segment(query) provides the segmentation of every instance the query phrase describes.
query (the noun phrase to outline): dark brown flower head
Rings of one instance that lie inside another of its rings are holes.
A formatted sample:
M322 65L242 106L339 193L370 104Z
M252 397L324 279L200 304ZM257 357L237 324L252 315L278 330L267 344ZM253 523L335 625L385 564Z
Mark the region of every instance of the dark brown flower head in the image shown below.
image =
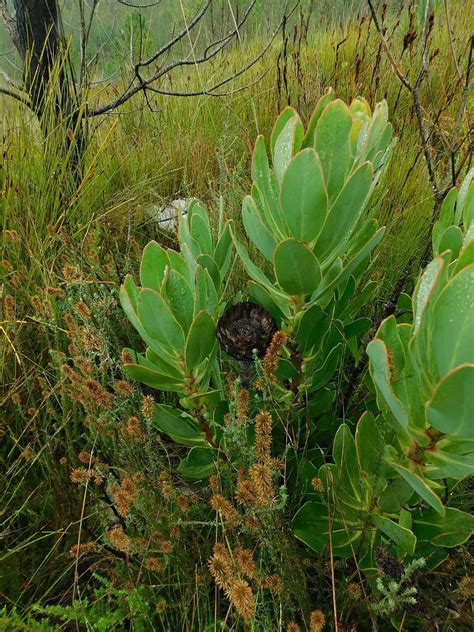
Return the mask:
M386 575L398 583L401 579L403 574L403 565L395 558L385 549L380 546L376 552L376 560L378 568Z
M257 350L259 357L264 354L276 330L276 324L270 313L259 305L249 302L240 302L228 309L219 320L217 327L217 334L220 344L228 354L240 361L251 361L253 357L253 349Z

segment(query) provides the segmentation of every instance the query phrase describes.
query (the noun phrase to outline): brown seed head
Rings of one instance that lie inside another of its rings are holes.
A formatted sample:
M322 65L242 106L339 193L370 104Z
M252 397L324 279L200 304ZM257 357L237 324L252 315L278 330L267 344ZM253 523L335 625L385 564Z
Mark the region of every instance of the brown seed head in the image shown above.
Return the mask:
M6 320L13 322L15 319L15 301L12 295L8 294L4 298L4 312Z
M262 586L271 590L274 594L280 595L283 591L283 581L279 575L274 574L272 575L265 576Z
M127 397L133 394L135 390L132 384L124 380L116 380L114 383L114 389L119 396L123 397Z
M133 358L130 352L124 350L122 353L122 364L126 365L127 364L132 364L133 362Z
M257 567L253 558L253 552L251 549L239 547L234 551L235 562L237 566L239 573L244 575L251 579L258 577L258 571Z
M144 561L144 565L147 570L154 572L161 572L164 570L165 566L162 560L157 559L159 558L153 557L149 557Z
M167 603L165 599L163 598L161 598L157 603L156 607L156 611L161 614L162 613L167 609Z
M71 470L70 477L71 482L78 484L84 484L88 482L92 476L91 472L81 466L80 468L74 468Z
M234 496L236 501L241 505L246 506L250 506L254 504L256 499L256 494L254 486L251 480L247 478L244 470L239 470L237 477L237 482L236 491Z
M146 433L143 428L140 419L134 415L129 417L125 426L122 430L122 436L126 439L143 442L145 441L147 437Z
M237 511L230 501L225 498L222 494L214 494L211 498L210 503L212 508L216 511L220 513L223 519L231 524L236 524L239 520L239 515Z
M254 615L256 606L254 597L250 586L247 581L240 579L236 579L226 592L227 595L230 601L242 618L248 623Z
M4 233L4 238L6 242L18 242L19 240L19 236L16 230L5 230Z
M141 411L143 415L147 421L151 421L153 417L155 408L155 401L151 395L147 395L143 397L141 407Z
M250 402L249 391L243 387L238 393L236 399L236 409L237 417L241 422L247 419L249 414L250 408Z
M127 553L132 549L132 541L130 537L126 534L120 526L116 526L107 532L107 536L113 547L122 552Z
M97 547L95 542L84 542L86 543L81 543L73 545L70 550L70 556L74 558L78 556L83 556L88 555L96 551Z
M173 548L173 547L172 543L168 540L163 540L160 544L160 549L163 554L170 554Z
M460 595L465 599L471 599L474 595L474 578L470 576L464 576L460 581L457 589Z
M325 489L323 481L320 477L313 477L311 481L311 484L315 492L321 493L324 492Z
M136 475L131 476L123 479L120 484L111 485L109 488L109 493L113 496L115 505L119 514L123 517L126 517L129 513L139 494L138 479Z
M67 265L63 267L62 272L63 277L66 281L71 282L72 282L76 281L80 279L80 274L79 270L76 265L67 264Z
M76 303L76 309L79 314L86 320L89 320L91 315L90 310L86 303L82 300L81 300Z
M362 597L362 590L360 584L355 582L351 582L347 587L347 591L348 593L353 599L358 600Z
M258 502L263 506L267 506L273 504L275 500L274 495L275 492L272 480L272 469L268 464L262 463L256 463L249 470L251 481L256 493Z
M210 572L214 579L216 585L220 588L225 590L229 588L230 584L233 580L232 568L228 558L224 556L215 553L208 561L208 567Z
M263 370L268 380L273 383L276 382L276 378L275 373L278 368L283 348L288 341L288 337L283 331L278 331L274 334L263 360Z
M323 628L325 624L325 617L323 613L319 610L314 610L310 616L310 628L311 632L320 632Z

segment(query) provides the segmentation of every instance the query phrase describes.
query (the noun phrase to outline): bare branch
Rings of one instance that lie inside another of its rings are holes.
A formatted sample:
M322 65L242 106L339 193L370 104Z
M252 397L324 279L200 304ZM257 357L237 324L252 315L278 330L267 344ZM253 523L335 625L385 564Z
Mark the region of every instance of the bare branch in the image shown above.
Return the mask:
M137 65L137 70L142 67L150 65L161 56L168 51L187 35L191 29L192 29L201 21L208 9L212 1L213 0L206 0L206 1L190 22L190 23L168 42L154 54L146 60L139 61Z
M115 109L126 102L140 91L146 94L147 91L162 95L181 97L188 97L205 95L223 97L241 89L223 92L218 90L239 77L255 65L265 54L272 44L283 23L284 19L290 17L296 8L296 3L287 16L283 17L264 48L251 61L235 72L208 87L197 90L182 91L170 90L156 86L156 82L168 75L176 68L191 65L195 66L207 62L213 58L234 40L238 36L240 28L245 24L257 0L251 1L239 23L225 36L207 46L203 54L199 57L192 56L192 50L188 57L174 61L164 67L158 69L149 78L143 79L140 74L140 69L151 64L166 52L172 49L174 45L188 35L191 28L197 25L203 17L212 0L207 0L189 24L158 51L146 60L137 63L135 68L137 83L132 80L122 95L115 100L103 106L88 110L87 115L92 116L102 115Z
M424 16L423 23L422 46L422 61L416 82L415 87L416 89L422 83L423 77L427 71L427 57L428 43L430 28L430 16L431 0L427 0L426 3Z
M380 37L382 45L397 77L400 81L412 95L415 114L417 121L423 148L424 155L430 181L434 193L437 199L442 193L439 188L433 162L431 146L429 139L429 134L424 123L422 108L419 96L419 90L424 74L426 61L425 59L428 35L428 15L430 3L428 0L425 12L424 26L423 31L423 46L422 55L423 59L416 83L417 84L413 85L399 67L382 31L372 0L367 0L373 22Z
M454 45L451 28L448 6L448 0L444 0L444 5L445 13L449 42L455 68L459 78L463 77L462 76L461 70L460 70L455 50Z
M201 57L197 57L182 59L171 63L160 70L155 76L154 81L159 79L175 68L182 66L191 65L195 66L209 61L225 48L230 42L230 41L238 36L239 29L244 25L248 18L252 9L255 6L256 0L253 0L249 6L242 19L228 35L223 38L208 45ZM216 47L211 53L209 51Z
M147 4L136 4L122 0L117 0L119 3L129 7L136 8L149 8L157 5L161 3L162 0L155 0L154 2Z
M375 25L377 31L381 39L382 44L385 51L395 73L397 77L404 86L412 93L414 89L413 87L398 65L393 55L384 35L381 27L375 10L373 5L372 0L367 0L373 21Z
M89 65L87 61L87 49L89 41L95 13L99 3L99 0L93 0L91 9L90 10L89 19L87 23L85 17L84 4L83 0L79 0L79 7L81 31L80 44L80 85L83 85L86 80Z
M19 93L13 90L8 88L0 87L0 94L2 94L10 97L16 100L30 108L32 107L31 104L30 100L26 96Z

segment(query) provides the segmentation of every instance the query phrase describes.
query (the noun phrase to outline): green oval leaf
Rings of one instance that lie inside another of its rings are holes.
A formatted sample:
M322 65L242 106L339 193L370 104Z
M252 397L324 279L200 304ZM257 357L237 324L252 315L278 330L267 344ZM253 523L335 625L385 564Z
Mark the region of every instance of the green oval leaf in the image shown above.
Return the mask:
M199 245L202 253L211 254L213 251L212 236L209 221L206 213L205 218L200 213L193 213L191 220L191 226L190 228L192 237Z
M167 253L156 241L151 241L144 247L140 268L140 281L143 288L151 288L157 292L161 292L161 285L163 280L166 267L170 265Z
M172 407L162 404L156 404L153 416L153 423L160 431L165 433L170 436L180 438L182 442L205 443L205 438L203 433L201 432L197 423L191 416Z
M298 113L291 107L287 107L282 111L275 124L271 136L271 143L273 166L277 181L281 182L292 157L300 148L303 138L304 130Z
M214 259L210 255L206 254L202 254L197 257L197 264L201 266L206 269L209 273L217 290L220 286L221 281L220 274L218 267Z
M214 320L204 311L200 311L195 317L190 328L186 343L185 356L186 366L190 369L194 369L210 355L216 341L215 328Z
M186 477L194 479L201 479L209 477L215 471L215 462L217 458L217 451L207 447L196 447L192 449L187 457L183 459L178 467L178 472Z
M430 424L439 431L456 437L470 439L473 435L474 413L474 364L465 364L448 373L437 386L433 396L426 408L426 416ZM472 322L469 327L473 328Z
M450 281L437 298L433 308L431 346L431 354L434 358L438 374L441 378L449 371L464 363L471 363L474 359L474 328L472 319L474 312L474 265L470 265L462 270Z
M463 544L474 533L474 516L454 508L446 508L446 512L444 517L433 511L426 511L419 517L415 514L413 522L413 530L419 541L429 541L433 546L450 547L454 547Z
M138 299L138 310L140 321L144 328L150 336L165 346L168 352L177 355L184 349L184 344L185 340L182 328L172 314L167 304L162 296L153 290L146 288L140 291Z
M327 215L327 195L319 157L313 149L309 148L298 153L290 162L282 181L280 198L283 212L290 231L294 238L304 242L313 242L322 230Z
M182 327L185 333L188 331L193 317L194 299L192 291L189 285L183 276L178 272L172 269L166 280L164 291L164 295L173 315Z
M287 239L279 244L275 251L273 259L275 274L280 287L286 292L291 295L310 294L317 288L321 280L321 272L318 260L309 248L293 239Z
M275 239L266 226L259 212L256 204L254 200L251 196L247 195L244 199L242 205L242 218L245 230L249 238L256 247L267 260L272 262L273 258L273 253L276 247Z
M411 555L414 553L417 539L416 538L412 531L379 514L370 514L370 520L377 528L395 543L402 554Z
M303 148L310 147L314 147L314 132L320 117L324 109L335 97L334 90L330 87L326 93L322 96L316 105L311 115L305 136L302 144Z
M183 384L179 382L174 378L167 375L160 374L157 371L150 367L137 364L124 364L123 369L124 373L130 378L156 389L164 391L176 392L183 393Z
M217 308L218 299L215 285L210 276L208 270L199 265L196 269L194 285L194 316L198 314L201 310L204 310L210 314L214 315Z
M337 196L343 185L350 166L351 156L350 134L352 126L352 116L350 110L340 99L336 99L325 107L318 121L315 131L315 148L321 160L325 180L329 199L333 199Z
M371 163L363 163L348 179L337 198L329 209L324 227L316 243L314 250L320 259L325 258L333 259L343 252L361 217L372 185L373 173Z
M366 411L359 420L357 425L355 438L358 461L362 470L368 474L378 477L381 476L381 472L384 464L383 461L384 445L383 436L380 427L381 420L376 420L370 412Z
M398 472L420 497L426 501L440 515L444 516L446 510L439 497L427 484L420 476L403 466L388 459L389 464Z

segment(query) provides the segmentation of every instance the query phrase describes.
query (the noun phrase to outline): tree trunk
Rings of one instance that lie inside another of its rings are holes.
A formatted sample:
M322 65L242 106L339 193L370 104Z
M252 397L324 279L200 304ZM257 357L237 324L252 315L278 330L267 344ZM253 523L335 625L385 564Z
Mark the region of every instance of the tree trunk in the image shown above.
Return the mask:
M13 0L16 13L16 24L17 46L24 65L24 81L34 109L39 115L43 113L46 95L54 65L59 60L60 42L58 27L58 9L56 0Z
M46 136L53 130L61 134L64 152L68 156L75 179L81 174L82 160L86 142L83 126L84 121L80 119L78 98L75 93L75 86L73 74L67 50L62 40L60 29L60 11L57 0L13 0L16 13L16 45L23 62L24 85L30 97L32 108L38 116L42 129Z

